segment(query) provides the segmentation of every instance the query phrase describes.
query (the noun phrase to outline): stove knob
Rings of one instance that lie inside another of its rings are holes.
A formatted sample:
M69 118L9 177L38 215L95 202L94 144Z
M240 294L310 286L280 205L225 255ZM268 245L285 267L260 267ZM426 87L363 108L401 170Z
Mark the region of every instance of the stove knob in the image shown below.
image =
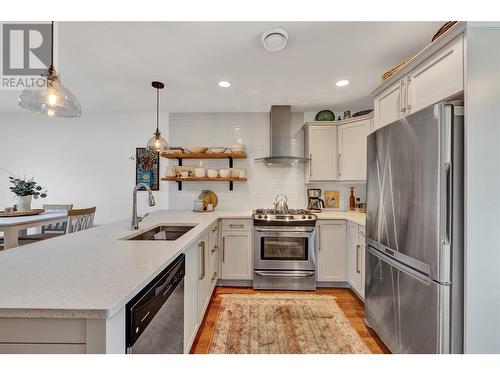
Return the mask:
M264 219L267 219L268 217L268 215L264 215Z
M258 215L259 220L261 217L262 219L262 215Z
M306 216L304 215L303 214L301 218L303 219L306 219Z
M310 215L306 218L311 219L312 219L312 216Z

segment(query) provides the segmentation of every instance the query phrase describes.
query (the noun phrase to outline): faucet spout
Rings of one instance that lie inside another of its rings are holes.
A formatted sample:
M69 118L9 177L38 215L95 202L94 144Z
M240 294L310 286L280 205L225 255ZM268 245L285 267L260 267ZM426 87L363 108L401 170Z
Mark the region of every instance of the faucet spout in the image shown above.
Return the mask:
M139 225L139 223L147 214L142 217L138 216L137 213L137 191L142 187L144 187L148 193L148 202L149 206L154 206L155 204L155 200L152 192L150 188L147 184L143 183L139 183L134 187L133 192L133 197L132 220L131 222L132 230L136 230L139 229L138 223Z

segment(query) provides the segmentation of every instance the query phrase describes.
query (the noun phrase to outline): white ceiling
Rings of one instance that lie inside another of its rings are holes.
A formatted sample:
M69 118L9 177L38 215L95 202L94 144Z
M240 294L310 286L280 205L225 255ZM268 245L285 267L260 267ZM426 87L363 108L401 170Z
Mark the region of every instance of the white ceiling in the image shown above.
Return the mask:
M65 22L59 24L59 70L62 81L80 100L83 114L90 112L132 112L155 111L154 91L149 83L153 80L160 80L166 83L163 99L163 110L171 112L242 112L269 111L271 104L291 104L294 111L313 111L325 108L358 110L373 107L368 93L380 83L380 75L389 68L423 48L443 22ZM264 31L278 27L285 29L290 37L285 49L279 52L268 52L261 46L260 37ZM0 112L22 111L17 105L16 92L0 91ZM336 88L335 81L348 78L352 84L343 88ZM220 80L230 81L233 85L226 90L216 85Z

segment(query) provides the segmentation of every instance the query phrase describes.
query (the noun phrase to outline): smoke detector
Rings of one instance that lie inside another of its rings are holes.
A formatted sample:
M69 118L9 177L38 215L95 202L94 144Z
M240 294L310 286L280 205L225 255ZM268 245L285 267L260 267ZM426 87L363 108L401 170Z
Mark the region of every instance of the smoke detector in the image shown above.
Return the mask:
M281 29L272 29L265 32L261 37L261 41L265 49L272 52L279 51L285 48L288 38L288 34L285 30Z

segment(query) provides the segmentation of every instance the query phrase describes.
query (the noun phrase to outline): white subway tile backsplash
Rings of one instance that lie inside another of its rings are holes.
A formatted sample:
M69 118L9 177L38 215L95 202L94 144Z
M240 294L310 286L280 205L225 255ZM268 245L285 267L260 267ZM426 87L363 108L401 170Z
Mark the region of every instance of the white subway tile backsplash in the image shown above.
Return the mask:
M171 113L169 121L169 143L173 146L229 146L236 143L246 143L248 158L234 161L234 168L246 168L247 182L234 182L234 190L229 192L229 183L210 182L212 183L199 182L183 183L183 191L178 191L175 183L169 183L169 209L182 209L191 208L202 189L213 190L219 197L219 209L252 209L260 207L271 208L277 193L287 194L289 207L304 208L307 204L306 192L308 187L317 187L328 190L338 190L341 196L340 205L348 201L348 188L352 184L336 184L304 185L304 169L302 165L290 167L269 167L253 159L269 155L270 134L269 127L269 113ZM295 155L303 156L303 134L301 127L304 122L304 113L292 113L292 151ZM228 167L228 160L213 160L201 160L203 167L220 169ZM365 202L365 184L357 184L355 192ZM200 160L183 160L185 165L199 165ZM168 165L176 165L177 161L171 160Z

